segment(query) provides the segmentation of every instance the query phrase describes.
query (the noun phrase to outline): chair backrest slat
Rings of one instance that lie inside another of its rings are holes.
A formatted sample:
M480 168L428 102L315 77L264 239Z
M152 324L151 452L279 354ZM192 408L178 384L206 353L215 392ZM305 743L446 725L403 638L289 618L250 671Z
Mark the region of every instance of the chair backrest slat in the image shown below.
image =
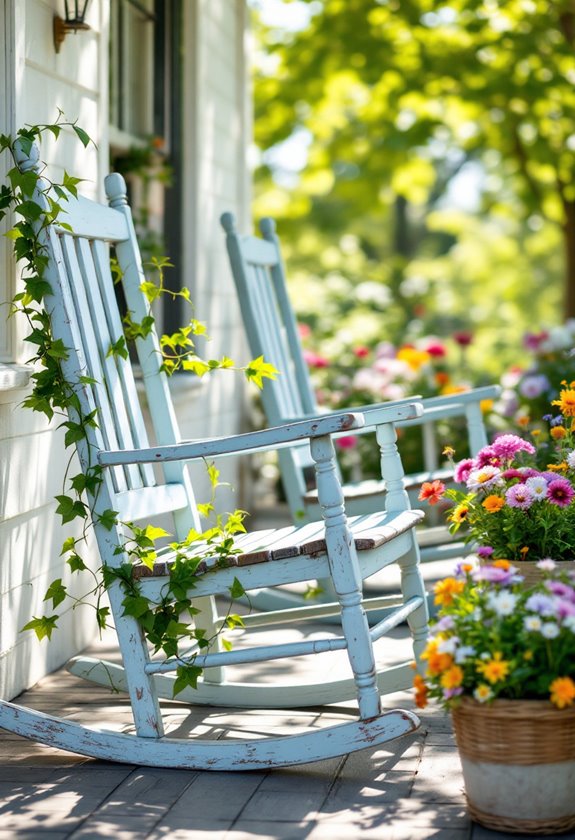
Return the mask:
M139 403L139 399L133 369L129 359L125 359L121 356L116 356L115 362L121 382L123 397L122 408L125 408L134 448L143 448L149 445L148 436ZM107 244L100 240L95 240L91 244L95 270L102 303L106 318L113 336L119 336L123 335L123 329L116 297L110 274L110 256ZM153 469L151 465L147 464L139 466L144 485L153 487L156 482Z
M84 249L83 258L79 260L77 250L82 251L83 246L90 248L87 240L73 237L63 232L60 236L68 276L76 279L71 286L76 306L76 313L91 377L96 381L92 387L98 407L98 420L106 445L112 448L131 448L132 444L122 408L123 402L119 381L113 360L107 353L114 339L109 330L97 292L97 283L93 266ZM126 475L121 477L116 473L117 489L121 491L129 488L142 486L140 475L133 465L125 468Z

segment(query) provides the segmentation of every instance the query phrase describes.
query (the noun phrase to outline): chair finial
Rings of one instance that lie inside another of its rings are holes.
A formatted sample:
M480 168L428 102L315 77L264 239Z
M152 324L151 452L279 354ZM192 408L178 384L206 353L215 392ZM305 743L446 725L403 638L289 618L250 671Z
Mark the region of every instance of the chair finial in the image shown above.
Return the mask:
M227 234L235 233L236 229L236 222L234 214L230 212L224 212L220 217L220 222L223 228Z
M122 175L118 173L111 173L104 178L105 189L109 204L112 208L122 206L128 204L126 182Z
M21 172L34 171L39 172L40 166L39 162L40 158L40 153L38 145L34 142L31 142L28 138L18 137L13 144L13 156L16 164Z
M260 220L259 226L262 234L265 238L273 238L276 232L276 224L275 220L269 217L265 217Z

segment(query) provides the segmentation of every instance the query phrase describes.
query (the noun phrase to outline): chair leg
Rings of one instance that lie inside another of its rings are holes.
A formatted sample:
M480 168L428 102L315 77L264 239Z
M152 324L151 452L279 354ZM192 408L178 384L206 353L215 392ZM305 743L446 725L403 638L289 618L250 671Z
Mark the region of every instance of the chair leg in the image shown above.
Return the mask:
M333 582L341 608L341 618L343 634L347 642L347 652L357 688L360 719L365 720L381 714L381 704L376 682L376 670L374 652L365 611L362 606L362 582L354 539L347 525L341 487L337 479L335 451L330 437L321 437L310 440L311 453L315 463L318 493L324 519L328 559Z

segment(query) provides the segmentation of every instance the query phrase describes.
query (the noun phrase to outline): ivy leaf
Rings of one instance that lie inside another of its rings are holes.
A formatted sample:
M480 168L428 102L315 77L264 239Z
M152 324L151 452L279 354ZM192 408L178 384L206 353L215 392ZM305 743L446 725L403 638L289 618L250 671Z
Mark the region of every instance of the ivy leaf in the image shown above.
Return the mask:
M71 125L74 131L82 143L84 147L87 147L91 141L91 139L87 133L83 129L76 125Z
M59 617L57 614L52 616L35 617L22 628L22 631L33 630L39 640L46 638L50 641L53 630L57 627L56 623Z
M73 520L78 517L82 518L86 518L87 514L86 506L79 500L75 501L71 498L64 495L54 497L59 503L55 512L60 515L64 524Z
M233 582L229 589L232 599L237 599L245 595L246 593L244 588L240 581L235 576Z
M111 509L107 509L97 516L98 523L102 525L107 530L111 530L115 525L117 521L118 512Z
M110 609L106 606L107 607L101 607L96 609L96 615L98 626L101 630L106 629L107 625L107 619L110 613Z
M231 629L238 627L245 627L245 623L240 615L234 614L229 614L226 620L227 626Z
M228 652L232 650L233 646L231 642L227 639L225 637L221 637L221 644L224 649Z
M143 596L130 594L126 596L122 602L122 606L124 607L124 615L133 617L139 619L150 611L150 605L147 598Z
M67 593L67 589L62 583L62 579L55 579L50 585L45 595L43 600L46 601L51 599L53 608L56 608L61 602L65 600Z
M177 677L174 683L173 692L173 697L174 697L187 687L191 687L193 689L197 689L197 682L202 673L203 669L197 666L189 665L179 666L176 671Z
M127 360L129 355L127 349L125 337L121 336L115 343L112 343L106 355L107 358L113 356L119 356L125 360Z
M276 376L279 372L273 365L264 361L263 356L261 356L251 361L245 371L245 375L248 381L253 382L259 389L263 388L263 379L268 378L275 380Z
M71 571L74 572L83 571L87 569L87 567L83 560L78 554L74 552L68 557L66 561L69 566Z

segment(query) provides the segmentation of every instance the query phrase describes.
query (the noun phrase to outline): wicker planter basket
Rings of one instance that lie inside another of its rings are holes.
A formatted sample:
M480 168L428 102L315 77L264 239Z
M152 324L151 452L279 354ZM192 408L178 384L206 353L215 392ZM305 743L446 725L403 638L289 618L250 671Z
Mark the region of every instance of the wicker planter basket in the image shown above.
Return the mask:
M539 582L542 578L544 573L537 567L537 561L521 561L514 564L518 569L519 573L524 576L523 586L528 587L532 586ZM575 570L575 561L560 561L556 562L557 571L563 571Z
M489 705L482 705L467 696L451 713L461 760L469 811L472 819L490 829L514 833L553 834L575 828L575 707L558 711L549 701L527 700L497 700Z

